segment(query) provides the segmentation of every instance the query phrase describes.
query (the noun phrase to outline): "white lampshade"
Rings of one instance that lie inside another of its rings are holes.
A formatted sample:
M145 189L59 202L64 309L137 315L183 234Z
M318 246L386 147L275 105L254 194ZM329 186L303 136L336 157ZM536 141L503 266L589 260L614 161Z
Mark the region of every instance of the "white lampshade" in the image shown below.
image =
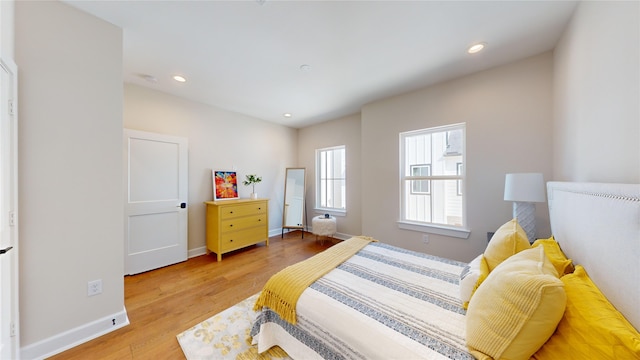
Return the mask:
M513 173L511 174L506 174L504 196L504 201L525 202L545 202L544 183L543 174L539 173Z

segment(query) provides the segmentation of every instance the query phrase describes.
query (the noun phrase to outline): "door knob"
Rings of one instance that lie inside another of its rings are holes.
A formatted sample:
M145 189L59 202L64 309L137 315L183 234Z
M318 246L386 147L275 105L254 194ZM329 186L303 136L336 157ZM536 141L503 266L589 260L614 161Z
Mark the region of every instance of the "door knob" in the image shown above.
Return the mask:
M13 250L13 246L9 246L9 247L0 250L0 255L4 254L11 250L12 248Z
M187 204L183 202L184 203L182 203L178 206L183 209L186 208Z

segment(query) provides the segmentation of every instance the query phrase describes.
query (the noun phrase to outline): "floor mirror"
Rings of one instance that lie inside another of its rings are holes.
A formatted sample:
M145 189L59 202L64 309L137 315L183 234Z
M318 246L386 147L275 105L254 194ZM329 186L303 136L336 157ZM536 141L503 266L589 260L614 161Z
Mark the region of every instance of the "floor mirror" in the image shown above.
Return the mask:
M285 229L299 229L302 233L302 237L304 237L305 215L306 215L304 198L305 194L305 177L306 173L305 168L286 168L285 183L283 217L282 230L281 237L283 237Z

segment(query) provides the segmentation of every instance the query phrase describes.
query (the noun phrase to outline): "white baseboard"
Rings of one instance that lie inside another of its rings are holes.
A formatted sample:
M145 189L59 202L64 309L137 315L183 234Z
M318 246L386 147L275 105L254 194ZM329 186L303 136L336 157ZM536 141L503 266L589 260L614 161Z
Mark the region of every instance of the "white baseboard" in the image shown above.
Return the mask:
M69 330L38 342L21 348L20 351L20 358L24 360L38 359L43 359L49 357L116 330L129 325L129 321L125 307L119 312L80 326Z
M207 253L206 250L206 246L202 246L197 248L188 250L188 258L191 258L199 256L204 255Z
M191 258L207 254L205 246L200 247L188 250L188 258ZM352 235L337 233L332 237L342 240L346 240L352 237ZM278 235L282 235L282 229L274 229L269 231L269 237ZM308 231L310 232L313 230L309 227Z
M280 227L279 229L275 229L269 230L268 236L271 237L282 234L282 230Z
M353 237L355 235L351 235L342 233L337 233L332 237L334 238L342 240L347 240Z

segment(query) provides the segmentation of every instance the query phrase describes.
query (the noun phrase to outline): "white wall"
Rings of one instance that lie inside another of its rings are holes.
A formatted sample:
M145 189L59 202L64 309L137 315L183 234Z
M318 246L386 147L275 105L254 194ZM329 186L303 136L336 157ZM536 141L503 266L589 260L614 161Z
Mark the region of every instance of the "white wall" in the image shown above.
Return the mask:
M310 126L299 130L298 150L299 154L299 166L307 168L306 204L309 224L311 224L311 218L322 213L315 211L315 186L316 181L315 154L316 149L345 145L346 149L347 205L347 211L345 216L337 216L337 231L344 236L362 235L361 200L361 150L360 113L331 121Z
M262 182L256 185L256 191L260 197L270 198L269 205L269 227L274 234L282 223L282 205L284 194L284 180L285 168L297 166L297 130L217 108L132 84L124 84L124 124L126 128L185 137L189 139L189 203L188 246L191 254L202 253L206 244L205 231L205 206L203 202L213 200L211 169L236 169L240 182L248 174L257 174L262 177ZM239 197L248 198L252 188L239 184Z
M554 99L555 103L554 124L554 175L557 180L603 182L640 183L640 15L640 2L582 2L577 9L571 22L555 50Z
M24 358L39 356L99 331L113 328L111 317L117 317L119 326L124 317L123 250L122 157L122 34L119 28L78 11L60 2L34 2L20 1L15 4L15 51L19 72L19 177L20 285L21 339ZM87 297L87 281L103 279L103 294L92 297ZM98 320L90 329L85 326Z
M0 53L4 59L14 59L14 6L15 2L12 0L4 0L0 2Z
M470 260L485 249L487 242L487 232L494 231L511 218L511 203L503 201L504 179L506 172L541 172L548 181L551 177L552 53L540 55L440 84L400 96L365 105L362 110L362 183L362 229L364 234L398 246L465 261ZM399 217L399 132L457 123L466 122L466 192L468 223L471 233L467 240L431 234L429 245L422 244L423 233L399 229L396 223ZM550 235L546 204L538 204L536 214L539 237Z

